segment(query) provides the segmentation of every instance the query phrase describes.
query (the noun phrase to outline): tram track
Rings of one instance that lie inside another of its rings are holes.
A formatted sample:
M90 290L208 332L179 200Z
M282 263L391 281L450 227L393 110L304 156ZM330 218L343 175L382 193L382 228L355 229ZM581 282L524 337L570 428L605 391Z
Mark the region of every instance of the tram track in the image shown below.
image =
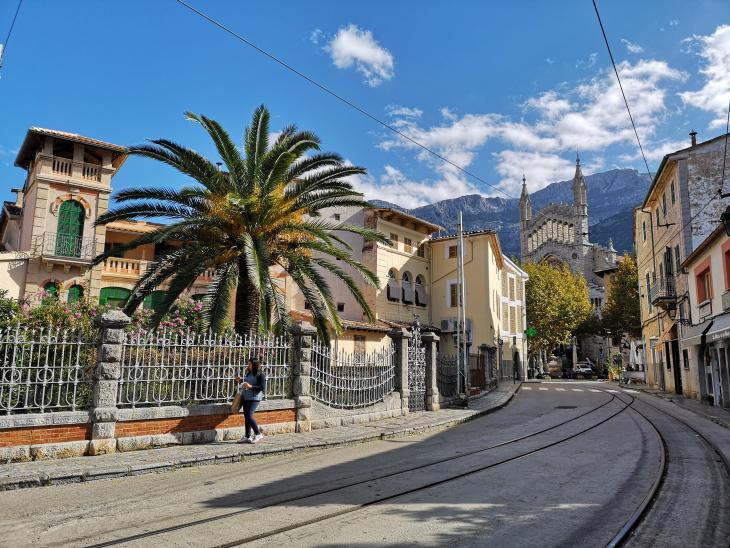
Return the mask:
M622 413L632 405L633 399L628 404L614 394L603 391L609 398L605 402L565 421L553 425L500 443L435 460L416 466L406 468L338 486L307 493L219 515L170 526L92 545L96 547L113 546L127 542L148 539L161 535L226 519L245 514L300 501L362 485L440 465L514 444L559 428L589 415L617 401L621 403L622 407L601 420L568 436L503 459L409 489L403 489L386 496L380 496L346 508L253 535L233 540L219 546L236 546L267 538L358 511L368 507L441 485L502 465L522 459L570 440L596 428Z
M658 436L662 449L660 460L659 472L646 495L641 502L608 544L606 548L613 548L630 544L632 537L652 512L657 510L656 505L659 497L668 480L670 456L669 443L655 420L649 417L636 406L632 406L632 410L646 421ZM703 442L710 452L715 454L723 464L726 482L730 492L730 462L718 446L688 422L664 410L644 399L640 399L641 404L649 406L662 416L678 422L688 429ZM636 401L634 397L627 394L632 400L632 404ZM621 402L625 401L618 397Z
M340 485L274 501L215 516L200 519L159 529L91 545L92 548L118 545L127 542L147 539L185 529L215 522L273 507L287 504L386 479L476 455L511 445L557 429L596 412L617 400L625 404L621 399L610 393L603 391L609 397L606 401L586 411L559 423L486 447L460 453L414 466ZM554 443L547 446L541 447L524 455L493 464L494 466L515 460L558 444ZM590 427L589 430L599 425L626 409L624 407L596 425ZM429 487L425 486L421 488L401 493L395 496L403 496ZM374 501L368 505L389 500L396 497L390 497ZM337 516L333 513L322 519L329 519ZM310 524L302 522L295 527L303 527ZM225 544L220 546L236 546L235 542L231 544ZM572 439L574 435L557 443ZM366 506L357 506L355 510L363 508ZM258 539L251 539L244 542L250 542ZM480 470L473 470L474 474Z

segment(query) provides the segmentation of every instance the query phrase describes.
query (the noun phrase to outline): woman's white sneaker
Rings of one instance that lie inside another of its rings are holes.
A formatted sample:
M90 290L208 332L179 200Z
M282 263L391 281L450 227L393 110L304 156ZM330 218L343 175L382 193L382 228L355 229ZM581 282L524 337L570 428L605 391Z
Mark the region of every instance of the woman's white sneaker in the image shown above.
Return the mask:
M256 443L263 439L263 434L257 434L251 439L250 443Z
M253 443L253 438L244 436L239 441L239 443Z

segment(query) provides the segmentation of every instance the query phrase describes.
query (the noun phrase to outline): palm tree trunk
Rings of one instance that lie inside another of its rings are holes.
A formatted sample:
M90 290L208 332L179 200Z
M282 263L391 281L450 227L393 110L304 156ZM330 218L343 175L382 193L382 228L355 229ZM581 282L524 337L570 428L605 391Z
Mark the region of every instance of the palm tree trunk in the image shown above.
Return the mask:
M235 331L240 335L244 335L258 330L259 311L260 304L258 292L248 277L245 260L241 259L239 263L239 275L235 301Z

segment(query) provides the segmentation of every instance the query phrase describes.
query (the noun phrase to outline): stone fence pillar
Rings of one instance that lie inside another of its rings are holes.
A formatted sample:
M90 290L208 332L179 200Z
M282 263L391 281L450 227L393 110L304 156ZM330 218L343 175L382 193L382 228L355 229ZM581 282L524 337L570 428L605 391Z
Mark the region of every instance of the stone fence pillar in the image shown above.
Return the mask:
M293 339L293 392L296 408L296 432L306 432L311 431L311 406L312 402L310 389L311 379L312 347L316 334L316 330L311 324L304 322L291 328Z
M440 408L440 399L437 382L438 353L437 348L437 344L440 339L434 332L426 332L422 334L421 339L425 346L426 356L426 366L425 373L426 391L425 398L426 410L431 411L438 411Z
M395 366L395 388L400 393L402 414L407 414L409 411L408 403L409 395L408 372L408 350L409 342L413 335L405 328L395 328L388 331L388 336L392 339L395 346L394 362Z
M122 346L124 339L124 327L130 323L130 319L121 310L109 310L102 314L95 322L101 333L101 338L97 350L97 361L93 376L94 384L93 389L92 432L89 450L90 455L96 455L116 452L115 426L118 418L117 399L118 386L121 373Z

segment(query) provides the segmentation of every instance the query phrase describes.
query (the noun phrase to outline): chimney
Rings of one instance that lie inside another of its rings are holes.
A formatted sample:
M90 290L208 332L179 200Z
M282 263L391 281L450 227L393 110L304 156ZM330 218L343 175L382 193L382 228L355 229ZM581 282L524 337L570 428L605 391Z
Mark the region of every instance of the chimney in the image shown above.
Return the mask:
M697 132L693 129L689 134L691 138L691 146L696 146L697 142L696 135L697 137Z
M15 206L22 207L23 203L23 189L21 188L13 188L10 191L16 194Z

